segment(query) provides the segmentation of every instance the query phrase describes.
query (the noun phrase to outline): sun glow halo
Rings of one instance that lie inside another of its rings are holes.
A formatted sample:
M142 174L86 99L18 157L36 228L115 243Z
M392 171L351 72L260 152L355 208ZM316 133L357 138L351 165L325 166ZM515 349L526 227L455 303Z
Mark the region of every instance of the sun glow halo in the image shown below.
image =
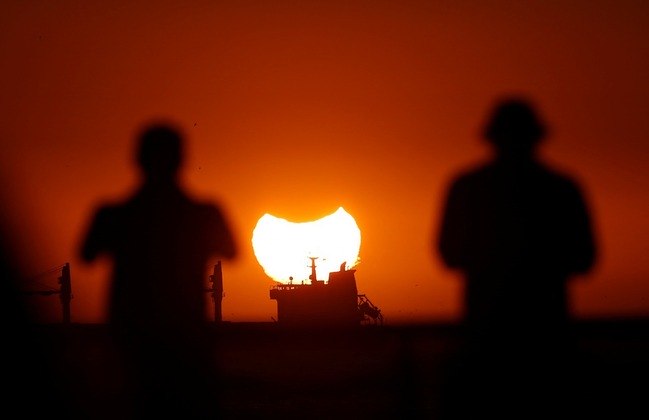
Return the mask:
M299 223L292 222L265 213L258 221L252 236L252 244L255 256L267 275L276 281L289 284L291 276L296 281L308 280L311 271L309 257L316 257L318 280L327 280L329 272L339 271L341 264L345 263L348 270L357 264L361 239L360 231L353 217L341 207L334 213L314 221Z

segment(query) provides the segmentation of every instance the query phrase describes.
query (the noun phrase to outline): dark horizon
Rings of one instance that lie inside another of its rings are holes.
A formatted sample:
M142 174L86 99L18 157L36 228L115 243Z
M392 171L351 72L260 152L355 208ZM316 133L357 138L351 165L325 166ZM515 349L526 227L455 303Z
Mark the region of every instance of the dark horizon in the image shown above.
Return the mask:
M442 418L444 375L458 348L458 331L447 326L363 327L353 331L279 328L273 323L255 322L223 323L214 330L215 354L220 364L219 398L211 402L221 418L297 416L308 415L314 418L348 417L361 418ZM108 419L128 413L118 397L122 381L105 327L91 324L56 325L23 331L22 337L42 347L22 353L20 359L35 356L29 369L24 367L6 379L34 371L30 378L52 387L47 397L54 398L59 413L67 413L69 418ZM564 405L555 408L567 414L571 411L577 418L606 415L626 418L641 412L644 402L643 380L649 372L649 348L648 319L638 324L613 322L607 325L584 325L580 333L580 366L569 375L572 385L570 410ZM33 393L20 394L21 387L15 388L7 406L30 407L32 411L45 415L53 409L47 406L34 407L26 404ZM552 401L546 399L546 407L555 407Z
M585 189L602 254L592 273L578 278L569 288L576 316L649 316L649 266L644 255L649 238L646 192L649 186L646 105L649 89L646 47L649 6L641 2L522 3L506 1L473 5L413 1L404 3L376 2L246 2L246 6L191 2L178 7L140 2L123 5L60 3L56 6L10 2L0 18L4 31L0 46L3 58L0 136L3 148L0 192L12 248L25 276L70 261L75 291L70 310L77 321L98 322L106 318L107 266L83 266L76 252L88 213L98 201L123 198L137 182L138 174L131 161L134 139L143 123L157 117L177 120L187 134L188 154L182 181L196 197L219 201L231 217L233 229L243 246L240 260L224 266L224 318L234 320L268 320L276 310L266 291L273 283L258 264L249 243L256 222L266 213L296 221L316 220L342 206L357 220L362 238L357 276L359 291L372 297L388 319L419 323L435 319L460 319L462 290L456 274L431 255L429 240L438 227L446 184L459 171L489 158L480 132L495 97L518 93L534 99L550 130L541 154L552 166L575 176Z

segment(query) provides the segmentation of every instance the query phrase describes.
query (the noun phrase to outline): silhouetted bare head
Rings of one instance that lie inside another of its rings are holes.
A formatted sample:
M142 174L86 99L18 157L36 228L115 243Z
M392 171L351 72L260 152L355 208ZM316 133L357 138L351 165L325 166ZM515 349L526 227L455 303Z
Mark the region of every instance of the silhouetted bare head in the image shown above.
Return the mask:
M541 122L532 104L527 100L520 98L510 98L499 101L494 108L484 130L484 137L493 144L495 145L499 153L514 154L531 154L535 146L546 136L546 130L544 126Z
M183 151L182 137L178 129L168 124L153 124L144 128L139 137L139 147L137 153L137 161L145 176L149 180L163 180L167 181L175 178L178 171L182 163Z

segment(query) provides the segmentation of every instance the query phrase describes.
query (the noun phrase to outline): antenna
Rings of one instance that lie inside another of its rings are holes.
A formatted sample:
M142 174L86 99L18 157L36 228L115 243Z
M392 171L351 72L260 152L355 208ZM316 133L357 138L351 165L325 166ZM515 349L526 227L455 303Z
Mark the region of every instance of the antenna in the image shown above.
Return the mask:
M311 265L309 266L311 269L311 274L309 277L310 281L311 279L311 284L313 285L317 284L317 280L316 267L315 260L319 258L320 257L314 257L310 256L312 257L308 257L311 261Z

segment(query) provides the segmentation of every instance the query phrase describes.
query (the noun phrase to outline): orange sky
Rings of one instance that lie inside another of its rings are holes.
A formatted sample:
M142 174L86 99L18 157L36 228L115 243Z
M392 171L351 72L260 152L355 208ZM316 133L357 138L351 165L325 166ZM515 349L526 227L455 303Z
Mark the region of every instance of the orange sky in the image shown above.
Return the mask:
M103 265L82 266L75 251L91 211L99 201L124 197L138 180L131 159L136 129L151 117L165 116L177 120L187 129L189 154L183 179L195 195L220 201L230 217L242 250L241 259L224 265L224 320L270 321L276 314L276 302L268 299L271 282L254 258L250 240L256 221L266 212L299 222L330 214L341 205L354 216L363 234L357 276L358 291L367 295L390 323L455 319L461 312L459 276L445 269L431 247L446 186L456 172L487 155L478 133L493 99L502 93L521 92L535 99L553 134L542 151L550 163L574 175L583 185L592 209L601 256L592 275L577 280L571 290L576 316L649 315L649 224L646 193L649 188L649 43L649 3L638 1L517 2L395 1L358 1L114 2L111 7L92 2L5 2L0 17L0 84L3 97L0 103L0 172L6 219L13 230L13 248L21 257L22 267L27 276L70 261L73 281L73 322L103 321L106 273ZM61 319L57 298L40 298L42 318Z

